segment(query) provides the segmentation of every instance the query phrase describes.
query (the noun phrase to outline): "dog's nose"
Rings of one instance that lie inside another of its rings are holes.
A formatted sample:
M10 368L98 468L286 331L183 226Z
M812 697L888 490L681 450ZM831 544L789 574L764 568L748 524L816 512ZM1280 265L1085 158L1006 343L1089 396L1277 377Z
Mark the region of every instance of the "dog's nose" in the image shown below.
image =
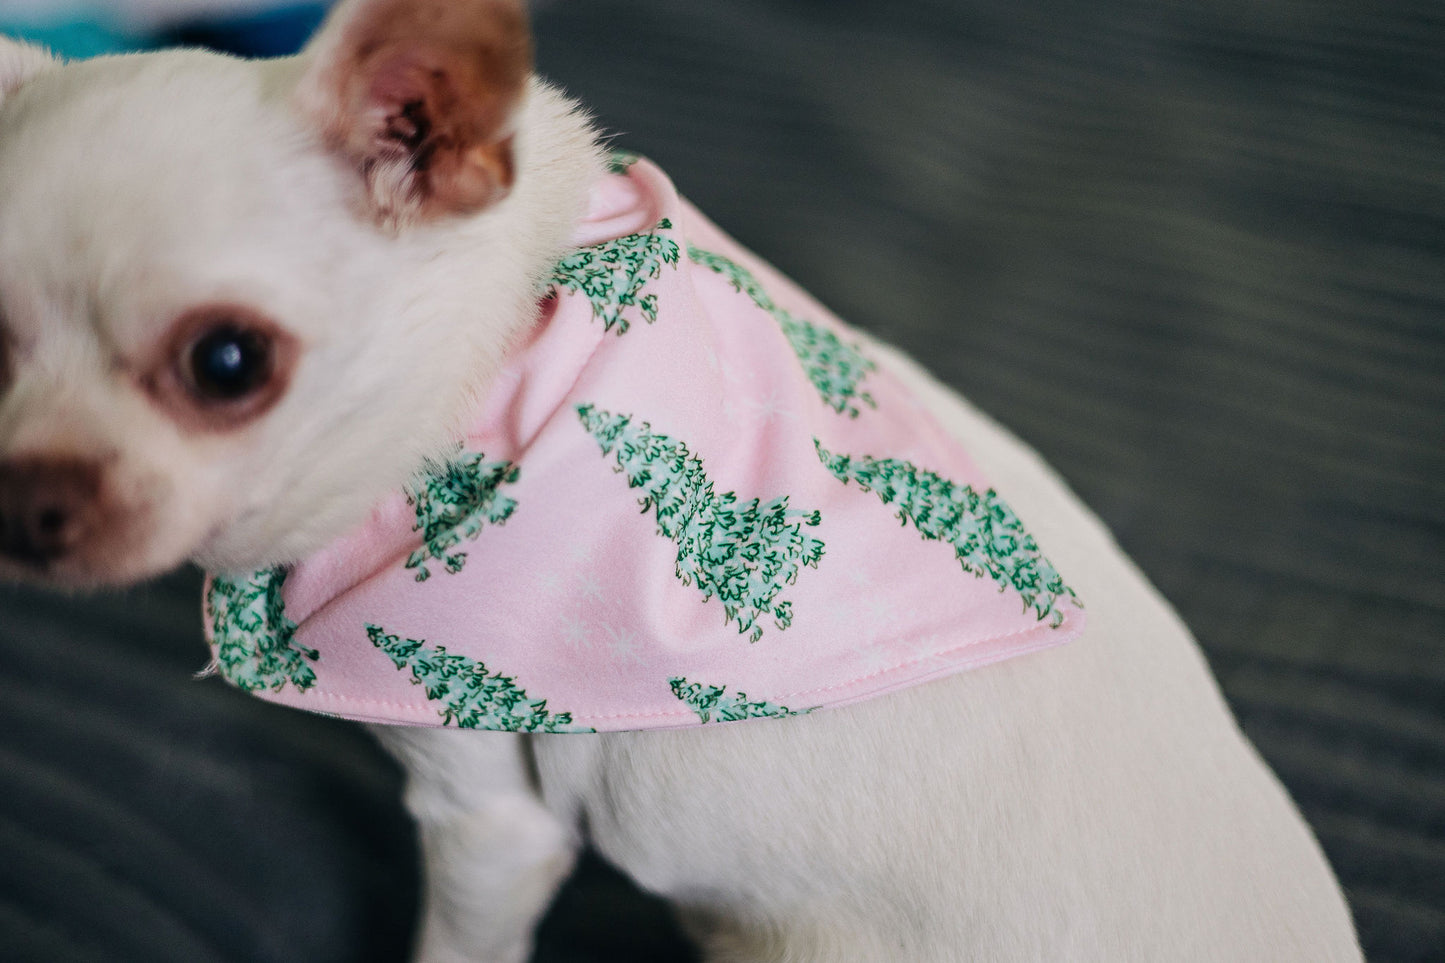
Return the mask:
M0 460L0 556L31 565L40 566L62 557L82 543L96 528L100 513L100 467L77 458L32 458Z

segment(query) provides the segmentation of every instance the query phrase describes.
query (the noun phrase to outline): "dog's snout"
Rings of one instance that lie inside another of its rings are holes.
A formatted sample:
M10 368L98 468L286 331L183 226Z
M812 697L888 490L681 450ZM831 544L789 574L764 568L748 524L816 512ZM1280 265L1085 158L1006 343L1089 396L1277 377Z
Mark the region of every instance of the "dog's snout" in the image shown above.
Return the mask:
M73 458L27 458L0 461L0 556L29 565L42 566L65 556L84 542L96 530L101 514L101 470L98 464Z

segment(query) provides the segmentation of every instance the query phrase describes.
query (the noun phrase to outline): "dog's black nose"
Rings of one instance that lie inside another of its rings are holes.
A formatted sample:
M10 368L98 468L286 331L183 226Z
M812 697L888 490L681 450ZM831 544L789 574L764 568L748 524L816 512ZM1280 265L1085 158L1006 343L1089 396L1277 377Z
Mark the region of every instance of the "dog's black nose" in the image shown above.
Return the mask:
M41 566L64 556L85 541L96 527L100 514L100 467L93 463L71 458L32 458L0 460L0 556L32 566Z

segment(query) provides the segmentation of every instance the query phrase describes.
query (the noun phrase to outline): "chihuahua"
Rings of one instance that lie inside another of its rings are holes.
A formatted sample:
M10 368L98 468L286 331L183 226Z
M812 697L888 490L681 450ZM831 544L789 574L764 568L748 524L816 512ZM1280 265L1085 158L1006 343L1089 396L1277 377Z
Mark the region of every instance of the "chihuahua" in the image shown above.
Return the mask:
M368 721L409 774L405 800L420 829L425 896L415 958L426 963L516 963L584 840L648 891L669 899L711 963L1014 960L1360 960L1343 895L1303 818L1235 725L1189 632L1090 514L1034 454L903 356L848 329L693 212L649 162L606 157L580 108L532 73L530 28L520 0L347 0L297 58L249 62L188 50L62 63L36 48L0 39L0 576L71 587L133 583L191 560L210 570L206 623L221 674L268 699Z

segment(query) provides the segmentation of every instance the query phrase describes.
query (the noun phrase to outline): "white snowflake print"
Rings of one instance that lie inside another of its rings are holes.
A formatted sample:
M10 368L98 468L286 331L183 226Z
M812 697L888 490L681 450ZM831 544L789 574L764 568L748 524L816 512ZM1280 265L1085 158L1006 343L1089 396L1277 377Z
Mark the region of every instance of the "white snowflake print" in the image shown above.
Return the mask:
M592 648L593 642L589 625L586 620L574 614L570 616L564 621L562 629L564 642L568 648L576 652L582 652Z
M612 660L623 665L642 665L644 661L641 645L636 633L632 629L605 624L601 627L608 636L604 644Z
M569 573L557 569L553 569L542 576L538 583L538 590L541 595L547 598L553 598L564 593L568 588L570 581Z
M796 421L796 414L780 400L776 390L772 390L767 396L760 399L748 398L747 403L754 420L765 426L770 425L775 421Z
M899 612L890 601L876 597L863 598L859 607L861 622L871 635L885 634L891 628L897 625L899 618Z
M575 598L586 601L603 601L606 596L603 587L595 575L588 573L580 573L575 580Z
M871 675L881 673L895 668L904 660L895 652L886 646L874 643L859 646L853 650L859 658L858 664L864 675Z

